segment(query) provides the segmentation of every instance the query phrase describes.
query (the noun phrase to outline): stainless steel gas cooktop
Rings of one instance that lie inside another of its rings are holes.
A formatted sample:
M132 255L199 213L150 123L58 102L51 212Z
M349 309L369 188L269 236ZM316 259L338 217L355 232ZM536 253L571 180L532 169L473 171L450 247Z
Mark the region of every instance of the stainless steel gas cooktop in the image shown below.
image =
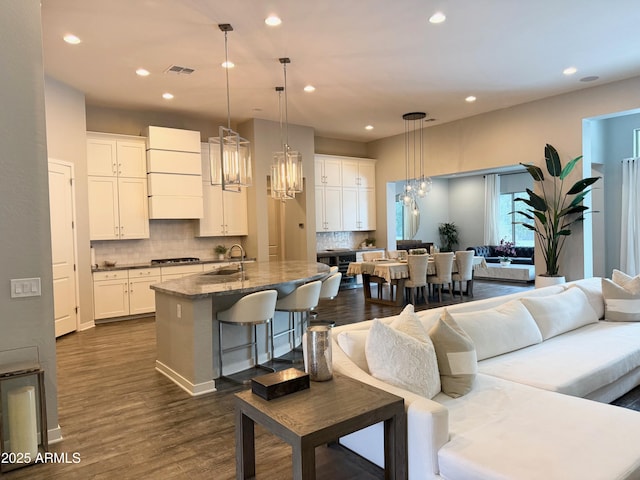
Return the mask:
M201 260L196 257L181 257L179 258L154 259L152 259L150 263L153 265L162 264L169 264L184 263L197 262Z

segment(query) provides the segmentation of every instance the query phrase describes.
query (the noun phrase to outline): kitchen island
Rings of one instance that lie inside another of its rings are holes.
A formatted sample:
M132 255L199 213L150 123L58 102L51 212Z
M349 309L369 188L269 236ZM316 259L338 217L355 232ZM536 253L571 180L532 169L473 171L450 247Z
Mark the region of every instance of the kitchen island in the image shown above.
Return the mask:
M312 281L325 279L329 272L329 267L321 263L299 261L253 262L240 263L207 273L192 275L152 285L156 299L156 339L157 349L156 369L193 396L216 391L215 379L220 376L217 360L218 332L216 314L231 307L241 297L254 292L271 289L277 290L279 299L293 292L298 286ZM231 353L225 361L225 372L242 370L250 367L250 351L239 350ZM225 332L223 344L237 345L246 342L249 337L249 328L231 325ZM262 324L258 329L260 363L266 360L267 330ZM275 351L281 355L292 349L300 340L300 331L296 338L286 339L286 344L278 344ZM275 333L287 328L287 315L278 312L274 321Z

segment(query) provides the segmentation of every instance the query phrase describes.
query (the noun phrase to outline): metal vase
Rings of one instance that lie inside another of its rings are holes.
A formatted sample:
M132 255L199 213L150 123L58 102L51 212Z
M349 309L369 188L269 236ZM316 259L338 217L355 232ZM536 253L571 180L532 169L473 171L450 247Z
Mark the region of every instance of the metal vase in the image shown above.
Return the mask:
M307 334L306 339L307 343L306 347L308 357L307 362L308 373L311 381L326 381L332 379L332 361L331 338L330 326L310 326L307 330Z

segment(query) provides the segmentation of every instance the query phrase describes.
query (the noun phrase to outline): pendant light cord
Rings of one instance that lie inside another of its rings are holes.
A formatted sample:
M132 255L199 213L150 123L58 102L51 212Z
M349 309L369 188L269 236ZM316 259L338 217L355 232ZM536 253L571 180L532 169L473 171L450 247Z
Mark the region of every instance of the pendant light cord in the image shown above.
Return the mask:
M286 63L283 63L284 77L284 85L285 107L285 142L286 147L285 150L289 150L289 145L288 140L289 142L288 131L288 98L287 94L288 90L287 85L287 80Z
M227 106L227 128L231 130L230 109L230 100L229 77L229 69L228 54L228 50L227 31L224 32L225 38L225 62L226 84Z

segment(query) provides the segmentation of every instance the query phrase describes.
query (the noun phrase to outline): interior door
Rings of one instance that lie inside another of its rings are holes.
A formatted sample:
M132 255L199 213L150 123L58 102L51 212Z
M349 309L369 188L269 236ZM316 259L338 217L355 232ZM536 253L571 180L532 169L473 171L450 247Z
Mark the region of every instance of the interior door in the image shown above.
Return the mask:
M64 162L49 160L49 182L50 212L53 278L55 333L56 337L69 333L77 329L77 281L75 267L75 241L73 187L72 182L73 174L71 165Z

